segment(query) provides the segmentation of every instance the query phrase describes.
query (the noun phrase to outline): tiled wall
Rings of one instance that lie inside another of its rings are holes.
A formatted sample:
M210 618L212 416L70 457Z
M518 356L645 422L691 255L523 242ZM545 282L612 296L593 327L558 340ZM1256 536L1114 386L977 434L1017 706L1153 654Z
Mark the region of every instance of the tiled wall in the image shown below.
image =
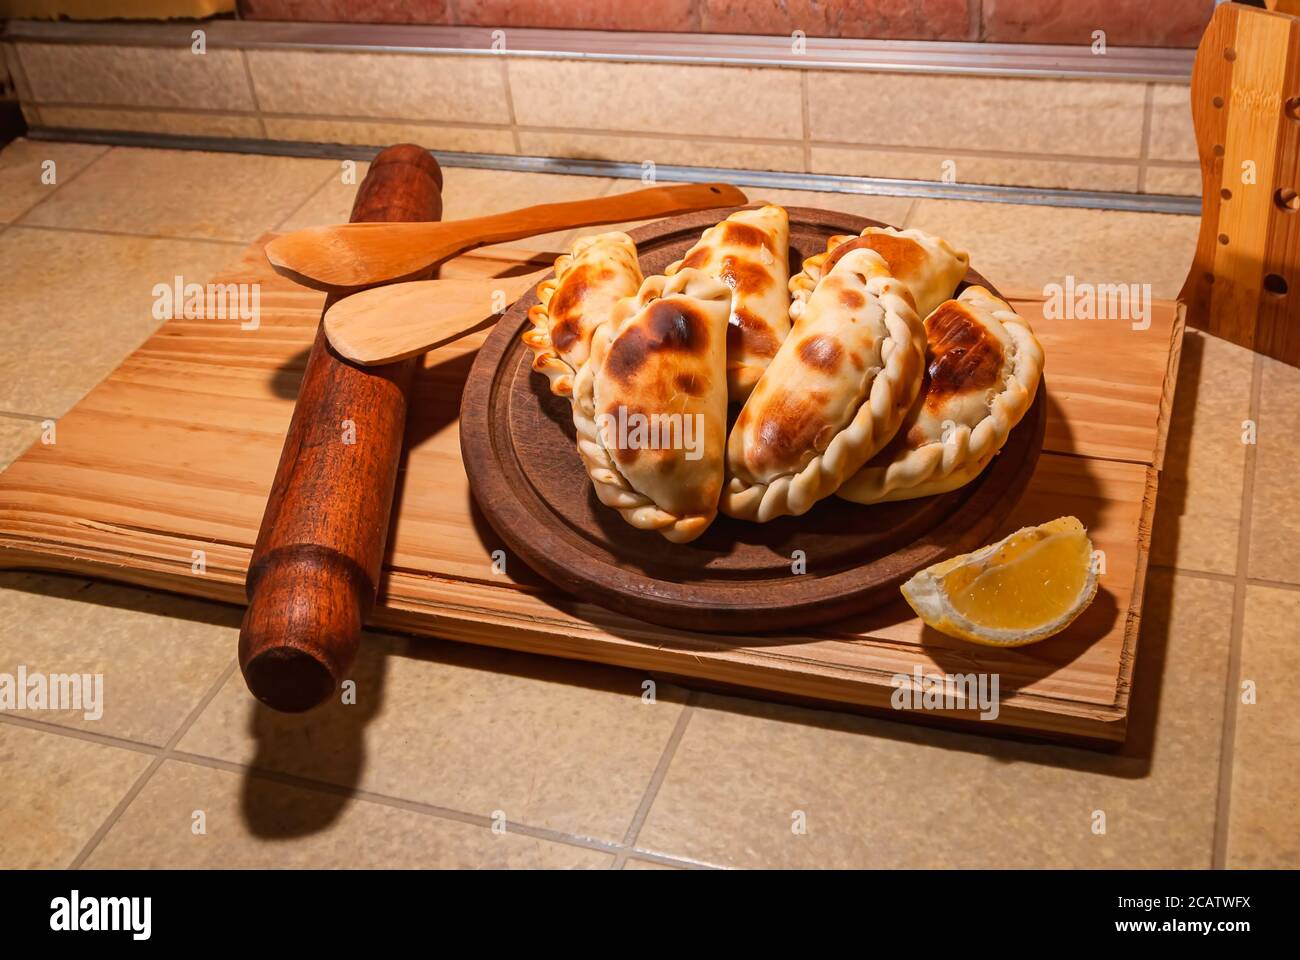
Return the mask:
M23 41L11 45L10 57L30 124L36 125L376 145L409 139L433 149L902 178L1041 187L1196 195L1200 189L1186 85L1129 81L992 77L490 56L264 49L211 49L202 57L183 49Z
M1088 43L1096 29L1105 30L1108 43L1121 46L1194 47L1209 20L1215 0L648 0L428 0L240 0L241 13L248 19L421 24L788 35L797 28L809 36L1030 43Z

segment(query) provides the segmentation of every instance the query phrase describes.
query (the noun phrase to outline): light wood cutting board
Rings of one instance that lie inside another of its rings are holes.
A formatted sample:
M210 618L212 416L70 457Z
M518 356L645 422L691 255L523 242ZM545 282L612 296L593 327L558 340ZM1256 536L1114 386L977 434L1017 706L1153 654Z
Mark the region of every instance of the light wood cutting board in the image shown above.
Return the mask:
M755 637L689 633L642 623L566 597L507 554L504 574L494 572L492 553L505 549L475 510L460 461L456 412L480 333L426 356L412 399L407 448L375 625L420 634L612 664L783 698L889 711L895 675L997 672L1002 703L997 721L975 720L972 711L896 715L1045 737L1114 742L1124 738L1157 483L1183 326L1174 304L1157 302L1149 329L1133 330L1127 321L1042 320L1040 298L1003 290L1033 324L1045 348L1049 406L1044 450L1029 486L1003 531L1067 514L1078 515L1107 559L1098 600L1067 632L1035 646L1003 651L975 647L925 629L901 600L858 617L810 631ZM320 316L323 294L299 288L272 273L261 254L261 240L216 281L261 284L261 324L258 330L241 331L237 320L170 320L58 423L56 445L36 445L0 475L0 566L63 570L241 604L247 565L292 410L297 383ZM529 272L549 262L525 250L468 254L444 265L442 276L482 277Z

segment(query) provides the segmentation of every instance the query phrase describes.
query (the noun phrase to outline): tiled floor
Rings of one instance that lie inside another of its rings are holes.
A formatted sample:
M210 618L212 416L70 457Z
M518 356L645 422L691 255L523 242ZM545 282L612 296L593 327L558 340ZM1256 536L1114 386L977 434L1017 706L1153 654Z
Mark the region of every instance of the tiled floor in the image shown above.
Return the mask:
M45 573L0 572L0 669L104 673L104 715L3 712L0 728L0 866L540 866L645 869L678 866L1300 866L1300 783L1295 773L1300 714L1287 682L1299 682L1300 560L1293 506L1300 447L1291 423L1300 400L1300 372L1194 333L1187 338L1157 518L1129 743L1115 753L1022 743L661 687L647 703L639 673L421 639L369 635L357 671L359 702L293 718L265 711L246 692L233 662L238 609ZM6 297L0 367L0 466L11 461L150 332L149 292L160 277L210 275L260 231L346 219L353 190L336 162L19 143L0 153L0 236ZM1068 262L1080 279L1141 280L1165 297L1175 292L1190 255L1197 222L1176 217L770 192L780 203L829 206L942 231L974 246L975 265L1011 288L1050 282ZM474 216L514 205L632 189L637 183L449 168L446 217ZM56 160L57 184L38 183L45 159ZM99 305L93 330L80 323L88 300ZM247 182L275 203L247 203ZM1257 443L1243 443L1244 420L1257 424ZM571 236L532 241L559 250Z

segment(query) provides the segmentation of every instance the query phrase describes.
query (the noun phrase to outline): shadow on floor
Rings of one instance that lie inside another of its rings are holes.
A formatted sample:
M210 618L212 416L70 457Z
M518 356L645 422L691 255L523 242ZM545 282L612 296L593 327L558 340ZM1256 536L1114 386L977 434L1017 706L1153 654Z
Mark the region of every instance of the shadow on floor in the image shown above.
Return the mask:
M258 837L288 839L322 831L340 817L356 791L366 763L365 729L382 708L387 664L385 658L364 653L358 656L349 680L353 686L337 692L331 701L303 714L283 714L251 699L247 718L248 732L256 744L256 752L244 774L241 793L241 812L251 832ZM315 796L312 803L297 806L292 817L285 817L282 781L252 771L273 772L328 785L332 788Z
M367 728L382 711L390 695L392 665L400 658L592 690L639 698L645 676L631 671L431 638L366 632L351 674L356 693L356 705L345 705L339 697L305 714L281 714L258 703L249 707L248 729L258 745L256 755L249 765L255 772L244 776L241 808L250 830L263 838L291 838L322 831L342 815L364 780L368 759ZM449 712L432 709L422 716L418 708L441 695L438 686L414 693L408 688L394 695L396 703L412 711L409 716L395 717L391 704L385 723L387 736L406 745L419 737L431 765L439 766L438 744L443 738L436 725L447 721ZM327 788L307 809L297 804L287 817L283 783ZM684 702L687 692L671 684L660 683L656 695L661 702ZM401 793L377 783L368 788L378 793ZM501 714L485 707L484 713L499 721ZM515 722L526 726L527 717L515 717ZM473 771L448 771L463 776Z

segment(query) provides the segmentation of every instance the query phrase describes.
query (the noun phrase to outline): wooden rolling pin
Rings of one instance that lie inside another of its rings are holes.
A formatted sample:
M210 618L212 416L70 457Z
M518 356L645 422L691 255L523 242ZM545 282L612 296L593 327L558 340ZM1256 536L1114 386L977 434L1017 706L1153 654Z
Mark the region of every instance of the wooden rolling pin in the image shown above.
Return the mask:
M248 606L239 640L239 663L248 688L261 702L281 711L302 712L326 700L347 676L358 649L362 625L376 598L406 420L408 390L418 358L362 369L342 360L329 348L322 325L311 350L247 577ZM387 148L376 157L357 193L350 222L440 220L442 176L438 163L421 147L405 144Z

